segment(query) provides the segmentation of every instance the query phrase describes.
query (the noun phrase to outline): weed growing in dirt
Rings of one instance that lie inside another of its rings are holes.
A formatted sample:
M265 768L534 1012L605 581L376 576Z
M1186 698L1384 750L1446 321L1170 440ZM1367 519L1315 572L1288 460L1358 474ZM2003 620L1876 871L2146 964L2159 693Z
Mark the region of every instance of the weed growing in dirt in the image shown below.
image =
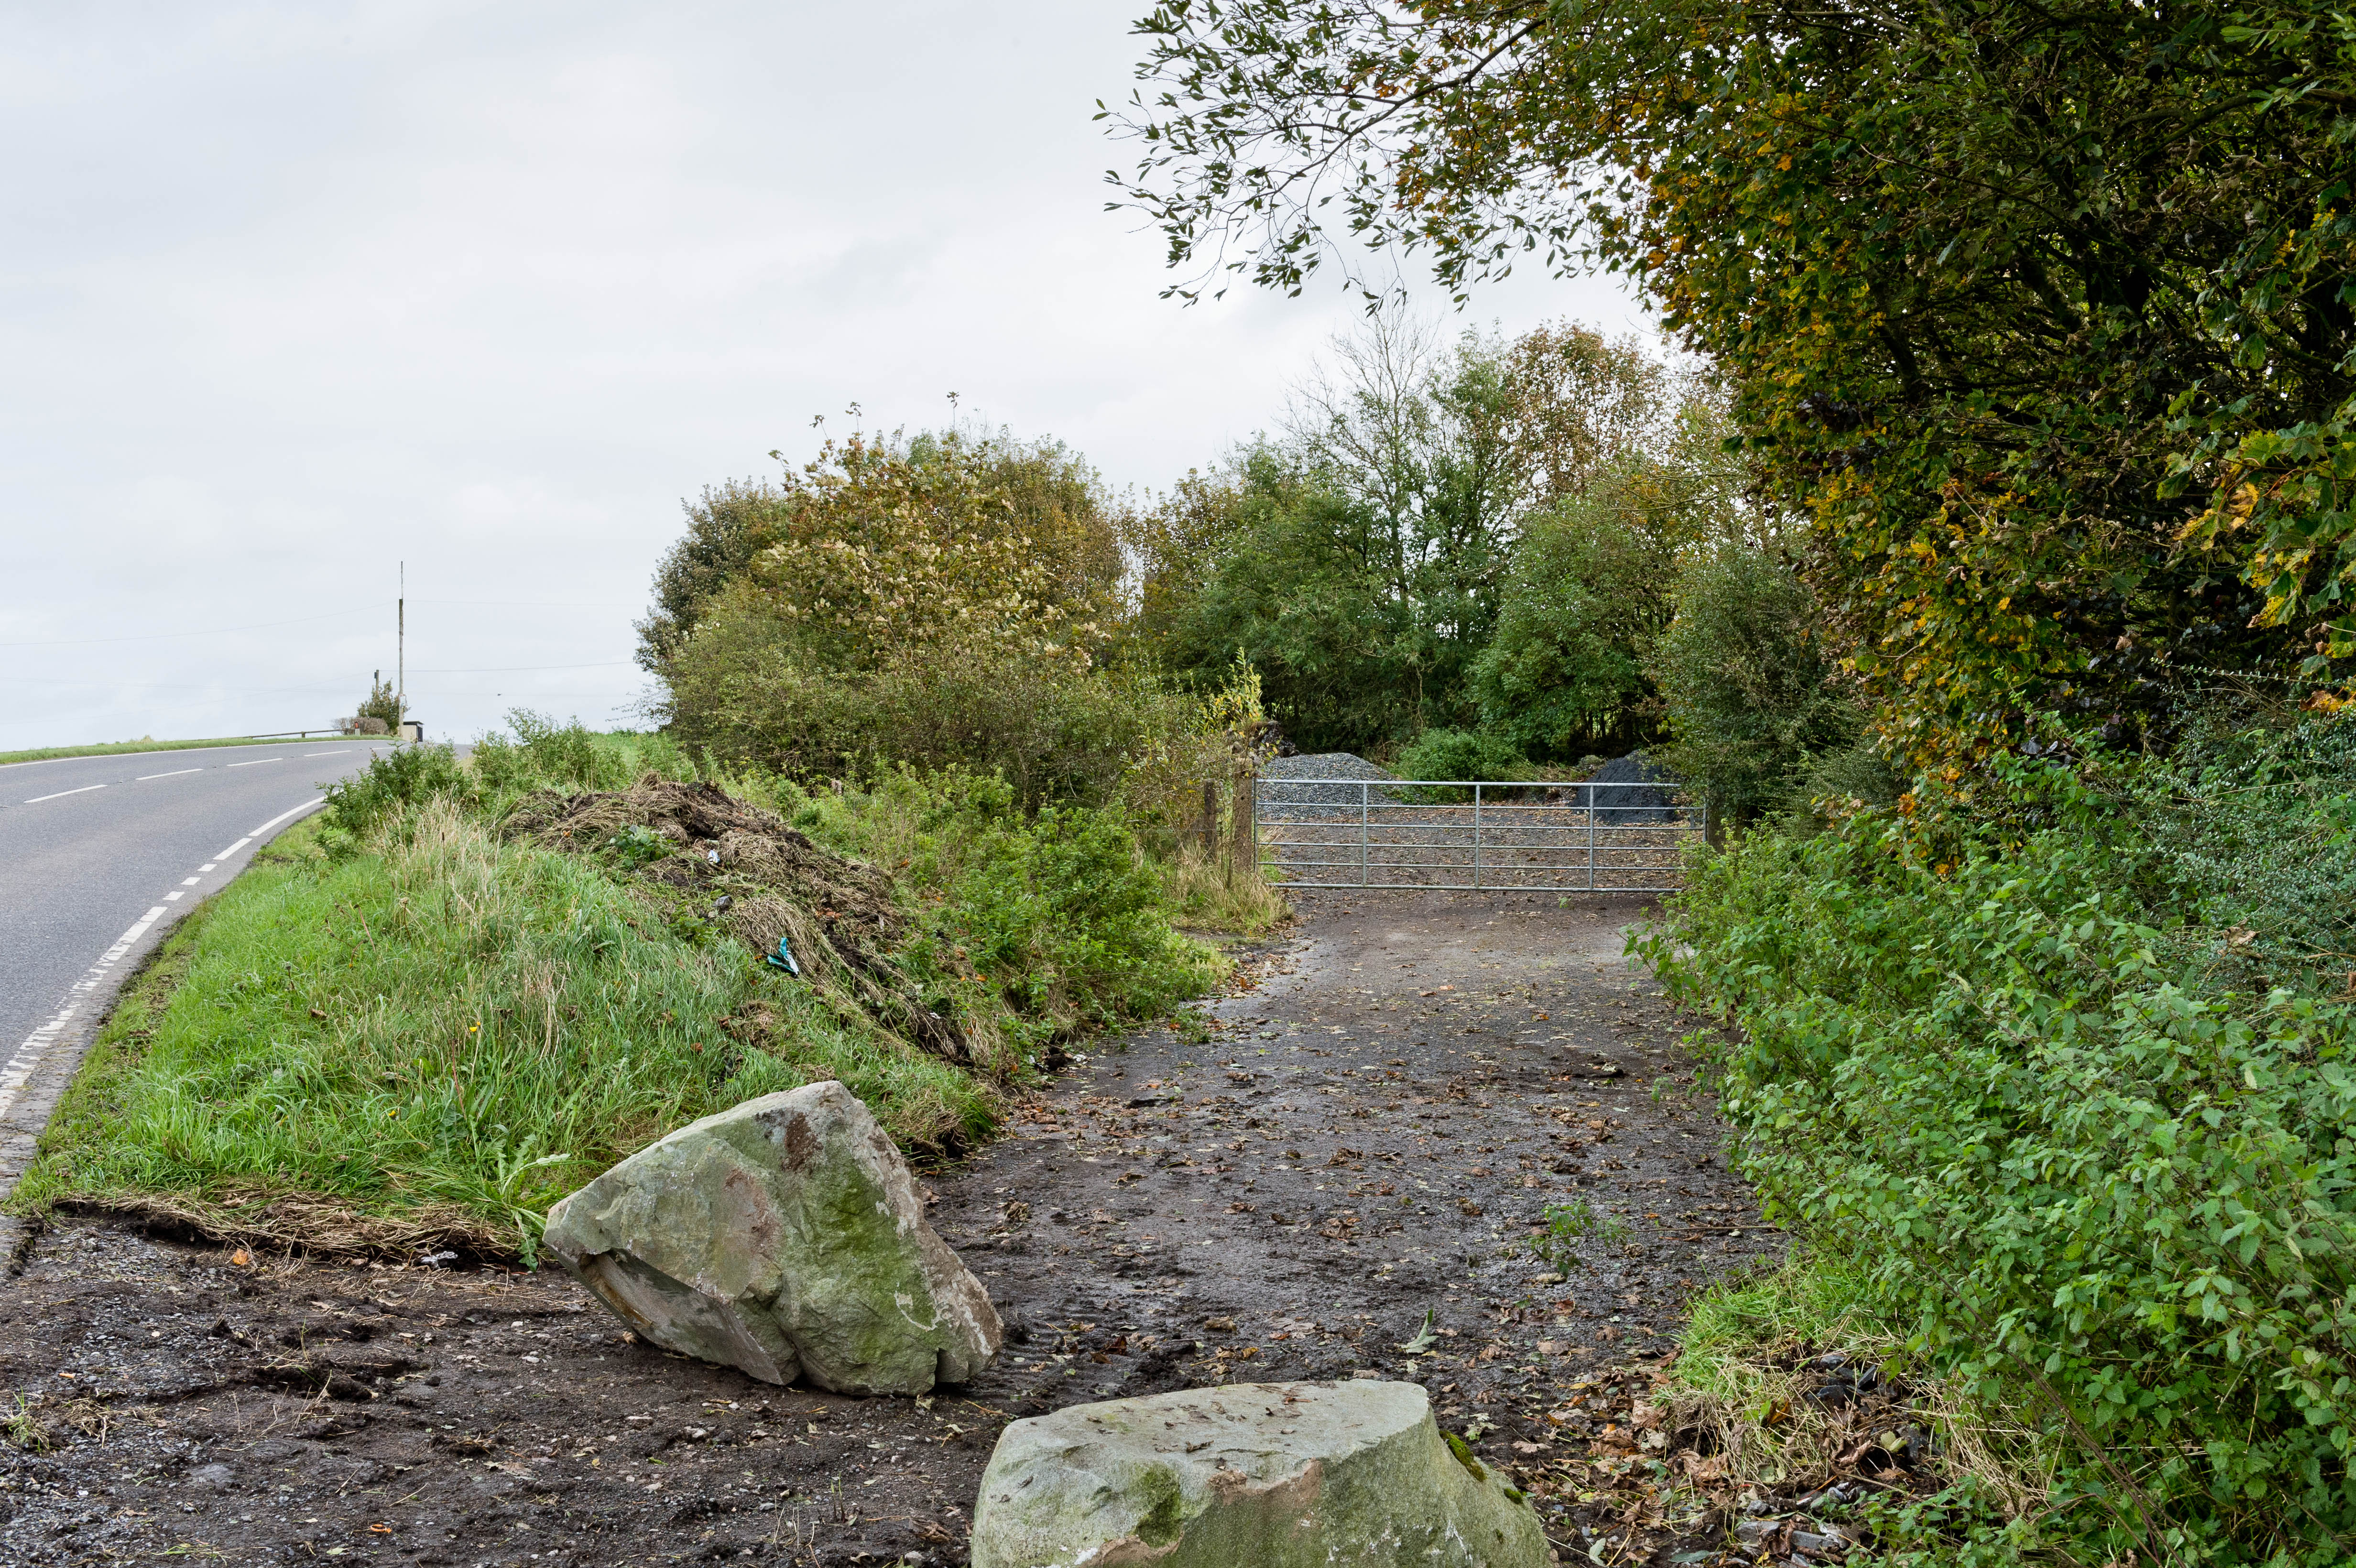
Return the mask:
M1566 1272L1583 1264L1578 1249L1589 1241L1607 1249L1623 1246L1632 1239L1633 1230L1622 1217L1594 1209L1585 1197L1578 1197L1566 1203L1548 1203L1545 1209L1544 1231L1526 1243L1531 1253L1552 1267Z
M0 1418L0 1439L27 1453L39 1454L48 1452L51 1445L50 1435L25 1394L14 1394L15 1408Z

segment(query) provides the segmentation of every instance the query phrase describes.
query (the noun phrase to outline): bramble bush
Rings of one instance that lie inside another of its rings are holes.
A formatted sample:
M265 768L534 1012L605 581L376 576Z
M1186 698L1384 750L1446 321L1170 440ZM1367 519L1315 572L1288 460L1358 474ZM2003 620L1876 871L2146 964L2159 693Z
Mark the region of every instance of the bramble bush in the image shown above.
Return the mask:
M1867 1279L1890 1318L1910 1323L1933 1369L2032 1415L2069 1451L2044 1526L2113 1557L2133 1548L2169 1561L2332 1562L2355 1544L2356 1286L2356 1075L2349 1068L2356 1007L2285 984L2252 992L2219 984L2218 956L2248 947L2247 928L2184 873L2189 846L2231 854L2222 832L2155 826L2156 801L2183 811L2202 791L2199 769L2100 759L2010 767L2015 815L2003 825L1960 825L1910 797L1895 811L1861 813L1813 837L1758 832L1695 860L1686 891L1639 944L1681 1000L1723 1012L1729 1025L1715 1061L1747 1173L1817 1253ZM2210 795L2231 796L2244 782L2215 768Z

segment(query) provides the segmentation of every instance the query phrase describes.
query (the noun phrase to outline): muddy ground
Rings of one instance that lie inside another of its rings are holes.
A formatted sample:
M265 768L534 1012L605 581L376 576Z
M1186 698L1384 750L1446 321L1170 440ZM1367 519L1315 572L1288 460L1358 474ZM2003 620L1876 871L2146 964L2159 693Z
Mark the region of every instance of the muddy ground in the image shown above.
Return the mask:
M1007 1352L981 1381L922 1400L857 1400L769 1386L637 1344L561 1274L314 1265L176 1244L102 1222L62 1221L35 1239L0 1285L0 1412L19 1445L0 1446L0 1564L64 1565L177 1557L248 1563L596 1564L700 1562L959 1563L978 1479L1004 1423L1077 1402L1229 1381L1386 1376L1422 1381L1447 1425L1533 1491L1564 1561L1641 1562L1716 1547L1723 1522L1697 1516L1629 1536L1665 1440L1641 1407L1693 1290L1782 1249L1720 1157L1719 1133L1674 1044L1680 1026L1620 946L1635 901L1435 892L1305 899L1301 921L1248 952L1242 985L1184 1024L1098 1044L1033 1103L1010 1137L959 1168L928 1176L937 1225L988 1284L1011 1328ZM1580 1200L1632 1226L1625 1244L1577 1242L1558 1265L1529 1251L1547 1208Z

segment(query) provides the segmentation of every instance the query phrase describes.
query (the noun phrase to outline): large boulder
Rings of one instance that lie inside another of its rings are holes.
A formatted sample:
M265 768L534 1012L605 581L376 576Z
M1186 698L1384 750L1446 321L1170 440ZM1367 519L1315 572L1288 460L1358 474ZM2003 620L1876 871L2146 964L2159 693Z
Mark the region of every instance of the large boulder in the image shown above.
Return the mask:
M1355 1381L1246 1384L1073 1406L1005 1428L983 1478L974 1514L971 1568L1098 1568L1150 1563L1158 1568L1542 1568L1548 1557L1547 1540L1529 1503L1460 1444L1440 1435L1420 1386L1363 1379Z
M863 1104L839 1083L825 1082L755 1099L681 1128L612 1168L550 1210L544 1246L632 1329L651 1342L783 1385L800 1376L819 1388L844 1393L915 1393L971 1379L1001 1346L1002 1328L984 1288L926 1221L916 1187L900 1153Z

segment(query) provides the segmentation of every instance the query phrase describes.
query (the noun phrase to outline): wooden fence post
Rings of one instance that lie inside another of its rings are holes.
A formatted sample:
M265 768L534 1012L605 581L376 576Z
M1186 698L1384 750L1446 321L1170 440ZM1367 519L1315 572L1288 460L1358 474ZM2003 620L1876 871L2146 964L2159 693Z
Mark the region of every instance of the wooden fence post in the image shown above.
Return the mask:
M1239 769L1236 776L1231 811L1232 862L1235 872L1239 875L1253 874L1258 870L1258 852L1256 827L1256 795L1254 770L1248 765Z

